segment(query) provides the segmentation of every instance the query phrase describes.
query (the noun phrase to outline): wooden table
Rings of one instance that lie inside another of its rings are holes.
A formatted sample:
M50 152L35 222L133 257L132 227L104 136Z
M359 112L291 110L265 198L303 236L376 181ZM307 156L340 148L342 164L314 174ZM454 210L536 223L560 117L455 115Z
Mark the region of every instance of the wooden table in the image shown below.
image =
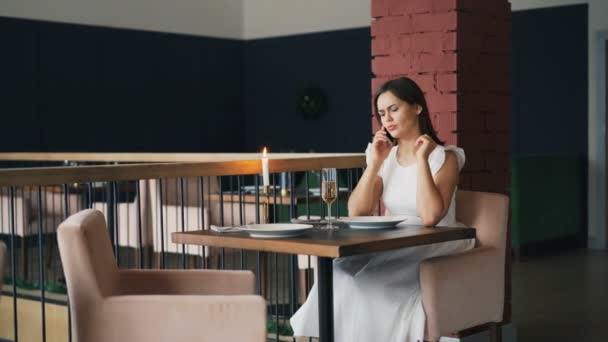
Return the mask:
M333 341L334 337L333 328L333 292L332 263L334 258L377 252L455 240L475 238L475 228L450 228L440 227L430 228L409 226L402 228L383 230L356 230L345 228L334 230L311 229L304 234L294 238L265 239L249 237L247 233L217 233L209 230L172 233L172 239L175 243L254 250L280 253L314 255L318 257L319 335L321 342Z

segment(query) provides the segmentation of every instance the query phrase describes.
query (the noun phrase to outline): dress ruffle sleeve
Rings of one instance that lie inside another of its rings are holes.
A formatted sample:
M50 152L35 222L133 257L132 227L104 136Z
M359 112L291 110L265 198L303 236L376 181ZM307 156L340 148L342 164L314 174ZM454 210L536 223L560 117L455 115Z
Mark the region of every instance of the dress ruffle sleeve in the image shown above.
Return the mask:
M454 152L457 158L458 166L460 171L465 166L466 157L463 149L453 145L447 146L442 146L438 145L429 156L429 164L431 171L433 175L439 171L443 165L445 161L445 152L450 151Z

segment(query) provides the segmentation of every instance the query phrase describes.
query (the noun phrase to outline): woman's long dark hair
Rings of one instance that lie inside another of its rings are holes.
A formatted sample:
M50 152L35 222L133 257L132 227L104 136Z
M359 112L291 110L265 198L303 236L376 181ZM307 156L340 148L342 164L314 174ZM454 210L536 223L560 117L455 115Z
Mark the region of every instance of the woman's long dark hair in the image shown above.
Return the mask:
M423 93L420 87L412 80L406 77L401 77L386 82L380 86L373 98L374 115L379 122L381 122L380 116L378 111L377 102L380 95L388 91L389 91L395 96L411 105L418 105L422 107L422 111L418 116L418 123L422 134L426 134L432 138L438 145L444 145L444 142L440 141L436 134L431 122L429 110Z

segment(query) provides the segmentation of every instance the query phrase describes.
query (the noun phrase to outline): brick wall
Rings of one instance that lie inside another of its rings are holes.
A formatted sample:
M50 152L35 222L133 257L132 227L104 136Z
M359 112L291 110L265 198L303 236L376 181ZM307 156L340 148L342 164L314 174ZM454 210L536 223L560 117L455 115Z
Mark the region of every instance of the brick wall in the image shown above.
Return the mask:
M372 73L372 92L382 83L393 78L404 76L414 79L425 92L434 126L441 140L463 147L467 155L467 162L461 176L459 188L480 191L506 192L509 183L510 147L510 107L511 9L507 0L372 0ZM372 128L374 132L379 128L376 121L372 116Z

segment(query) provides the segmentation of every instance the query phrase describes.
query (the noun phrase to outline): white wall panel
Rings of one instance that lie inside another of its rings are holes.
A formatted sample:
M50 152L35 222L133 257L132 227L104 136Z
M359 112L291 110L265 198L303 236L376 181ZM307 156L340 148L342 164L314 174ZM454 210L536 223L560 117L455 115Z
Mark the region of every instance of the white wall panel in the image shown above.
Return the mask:
M370 26L371 18L371 0L309 0L305 1L297 0L244 0L244 39L251 39L272 37L315 32L346 29Z
M189 34L221 38L241 39L243 31L243 0L93 0L0 0L0 16L42 20L100 26Z

